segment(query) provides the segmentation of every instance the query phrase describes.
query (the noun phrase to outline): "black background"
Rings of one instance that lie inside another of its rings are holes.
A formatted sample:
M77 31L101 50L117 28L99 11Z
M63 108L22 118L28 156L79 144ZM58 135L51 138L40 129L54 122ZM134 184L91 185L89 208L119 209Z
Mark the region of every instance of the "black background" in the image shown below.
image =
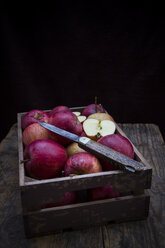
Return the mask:
M1 92L0 102L1 110L0 139L4 138L12 124L16 122L17 112L24 112L34 109L50 109L58 105L77 106L84 106L94 102L94 97L98 96L98 102L102 104L119 123L154 123L158 125L165 136L164 127L165 123L164 108L165 77L164 72L164 44L165 20L162 6L149 5L141 7L136 5L127 7L120 4L116 6L103 1L98 3L92 2L91 4L79 1L75 4L71 1L66 2L60 1L51 6L44 3L36 7L31 5L1 7L0 12L1 19L0 24L0 32Z

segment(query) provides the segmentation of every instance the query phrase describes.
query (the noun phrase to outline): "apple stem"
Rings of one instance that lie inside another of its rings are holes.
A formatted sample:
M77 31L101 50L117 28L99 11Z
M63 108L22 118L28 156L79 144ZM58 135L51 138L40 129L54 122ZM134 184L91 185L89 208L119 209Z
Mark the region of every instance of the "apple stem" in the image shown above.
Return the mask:
M30 159L26 159L24 160L20 160L20 162L21 164L26 162L30 161Z
M100 108L100 114L102 112L101 109L101 104L99 104Z
M37 119L40 119L45 116L43 114L39 114L37 113L33 116Z
M95 110L97 113L97 96L95 96Z

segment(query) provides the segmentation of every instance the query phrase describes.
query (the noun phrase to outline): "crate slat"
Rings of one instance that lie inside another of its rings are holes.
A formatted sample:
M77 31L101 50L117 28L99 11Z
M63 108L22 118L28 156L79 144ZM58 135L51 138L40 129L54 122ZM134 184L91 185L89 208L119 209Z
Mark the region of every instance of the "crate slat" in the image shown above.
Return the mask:
M150 188L151 182L150 177L151 179L151 171L147 170L145 173L143 172L137 175L133 174L129 175L129 181L128 178L128 174L120 171L106 172L100 173L96 173L85 175L80 175L72 177L67 177L37 181L32 181L24 184L24 186L21 186L21 195L24 212L33 209L39 208L42 204L54 202L57 202L61 200L64 193L70 191L74 191L103 186L112 185L114 189L120 192L140 190ZM33 201L30 200L33 199Z
M34 212L30 212L24 215L25 226L26 236L31 237L38 235L43 235L56 232L60 232L70 228L74 229L87 227L99 224L104 224L110 222L121 222L131 220L136 220L143 219L147 218L148 214L149 204L150 198L147 192L146 193L138 196L128 196L92 202L76 204L61 207L51 208Z

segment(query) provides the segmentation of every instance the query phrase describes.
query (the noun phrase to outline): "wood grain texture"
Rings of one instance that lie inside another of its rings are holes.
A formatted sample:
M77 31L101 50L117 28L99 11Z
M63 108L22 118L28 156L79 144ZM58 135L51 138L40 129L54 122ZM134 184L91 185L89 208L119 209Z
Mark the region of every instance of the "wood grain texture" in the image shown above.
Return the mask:
M87 228L80 230L66 231L62 233L36 238L26 239L24 234L22 212L20 199L18 169L17 129L17 125L13 125L13 126L4 140L0 143L0 228L0 247L38 247L42 248L49 247L67 248L76 247L82 248L86 247L103 248L121 248L125 247L129 248L154 247L165 248L165 237L164 233L165 227L165 169L164 161L165 155L165 145L158 126L151 124L124 124L119 125L143 155L144 157L152 167L153 171L152 180L152 186L150 190L150 207L149 216L146 220L129 222L117 224L110 224Z
M148 194L144 194L135 196L129 195L128 196L115 198L92 202L88 202L75 204L66 206L47 209L27 213L24 215L25 223L25 228L27 237L33 237L38 235L48 234L63 230L70 229L74 229L82 227L94 226L94 225L102 223L115 222L119 222L127 220L131 220L144 219L148 216L149 202L150 198Z
M112 185L114 189L120 192L124 192L145 189L150 188L151 180L151 174L150 170L143 172L143 171L137 174L130 174L128 178L128 174L116 171L110 172L96 173L85 175L75 176L71 178L70 177L47 180L37 181L28 183L21 188L21 195L23 207L24 212L31 210L40 208L40 206L46 203L56 202L61 201L63 194L68 191L75 191L90 188L98 187L106 185ZM30 200L33 199L33 201Z

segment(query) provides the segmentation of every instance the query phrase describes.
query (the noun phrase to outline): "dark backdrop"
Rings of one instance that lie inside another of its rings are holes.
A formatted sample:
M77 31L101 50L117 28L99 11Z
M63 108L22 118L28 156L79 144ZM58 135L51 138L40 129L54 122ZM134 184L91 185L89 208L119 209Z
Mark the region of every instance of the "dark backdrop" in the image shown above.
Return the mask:
M158 124L163 134L165 122L164 113L164 95L165 87L164 82L165 78L164 71L164 29L165 25L164 14L160 7L152 5L140 7L128 7L109 5L105 2L92 4L79 3L74 4L69 0L67 4L61 1L54 6L49 6L45 4L36 7L31 5L25 6L20 6L1 7L0 37L1 67L1 122L0 127L1 139L6 135L12 124L16 122L16 112L24 112L33 109L50 109L58 105L77 106L83 106L94 102L94 97L98 95L98 99L114 118L118 122L145 122Z

